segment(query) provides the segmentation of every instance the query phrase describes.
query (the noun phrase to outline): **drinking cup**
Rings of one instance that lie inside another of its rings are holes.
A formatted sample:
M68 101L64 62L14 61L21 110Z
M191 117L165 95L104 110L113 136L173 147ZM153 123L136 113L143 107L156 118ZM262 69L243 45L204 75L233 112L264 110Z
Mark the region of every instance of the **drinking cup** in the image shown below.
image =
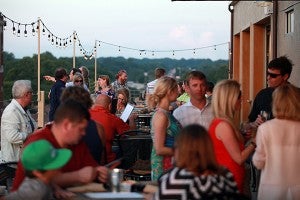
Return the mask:
M116 168L111 170L110 169L109 176L110 188L111 192L120 192L121 188L121 183L123 180L123 169L120 169Z
M261 112L260 110L260 114L263 121L266 121L270 119L270 113L266 111L262 110Z

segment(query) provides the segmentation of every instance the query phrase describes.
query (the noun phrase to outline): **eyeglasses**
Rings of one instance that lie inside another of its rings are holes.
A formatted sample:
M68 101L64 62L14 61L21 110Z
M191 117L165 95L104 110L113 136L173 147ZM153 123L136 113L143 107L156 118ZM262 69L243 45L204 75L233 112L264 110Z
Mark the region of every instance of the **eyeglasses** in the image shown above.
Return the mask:
M83 80L77 80L73 81L76 83L81 82L79 83L83 83Z
M270 76L272 78L278 78L276 77L281 76L281 74L278 74L267 72L267 76Z

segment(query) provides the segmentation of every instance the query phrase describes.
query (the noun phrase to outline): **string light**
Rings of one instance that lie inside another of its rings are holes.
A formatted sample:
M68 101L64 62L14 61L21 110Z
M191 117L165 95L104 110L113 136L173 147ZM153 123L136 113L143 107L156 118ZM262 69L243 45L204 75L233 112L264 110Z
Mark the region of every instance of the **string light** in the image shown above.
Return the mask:
M17 37L20 37L20 22L18 25Z
M27 37L27 30L26 29L27 25L25 25L24 36Z
M64 49L68 44L72 45L72 38L75 43L76 39L78 42L78 46L80 47L80 51L86 59L95 57L95 54L91 51L86 51L81 42L76 31L75 31L70 35L68 37L62 38L64 37L59 37L52 33L47 27L42 20L39 19L43 26L42 31L43 35L45 35L47 30L48 34L48 40L53 46L54 44L54 36L55 38L55 42L57 47L61 48L63 45ZM192 51L194 55L195 53L196 55L196 50L204 49L212 47L215 51L217 47L218 46L222 46L220 45L228 44L228 42L224 43L216 44L209 46L205 46L197 48L188 49L184 49L162 50L154 50L140 49L123 46L98 40L97 39L98 45L100 48L102 42L103 43L111 46L115 46L117 47L119 52L123 49L138 51L141 57L143 51L146 56L147 52L151 53L153 57L156 53L171 52L174 57L176 52ZM7 17L0 12L0 15L6 20L10 21L12 24L12 29L14 36L17 32L17 36L20 37L21 30L21 26L24 26L24 36L27 37L28 33L27 29L27 25L31 25L32 27L32 35L35 36L36 31L39 30L39 27L36 20L36 22L34 22L26 24L18 22L15 21ZM18 30L16 30L15 24L18 24ZM5 31L6 24L4 24L4 29ZM34 28L35 24L37 24L36 29ZM96 49L96 45L92 48Z
M14 21L13 24L13 32L14 36L16 33L16 29L14 25Z
M42 34L45 35L45 27L43 25Z
M35 36L35 34L34 23L32 23L32 35Z

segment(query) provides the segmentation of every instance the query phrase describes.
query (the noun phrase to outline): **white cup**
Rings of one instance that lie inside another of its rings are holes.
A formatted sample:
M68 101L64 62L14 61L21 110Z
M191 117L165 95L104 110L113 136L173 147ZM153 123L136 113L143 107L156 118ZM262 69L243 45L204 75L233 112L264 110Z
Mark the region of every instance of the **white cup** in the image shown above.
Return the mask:
M111 192L120 192L121 188L121 183L123 180L123 169L120 169L116 168L111 170L110 169L109 176L110 188Z

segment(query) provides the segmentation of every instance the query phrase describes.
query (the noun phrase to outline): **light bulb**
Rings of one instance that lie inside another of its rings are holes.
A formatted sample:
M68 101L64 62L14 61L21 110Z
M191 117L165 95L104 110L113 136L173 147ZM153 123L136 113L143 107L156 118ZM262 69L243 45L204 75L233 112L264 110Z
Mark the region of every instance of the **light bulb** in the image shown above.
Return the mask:
M13 34L16 34L16 29L14 25L14 22L13 24Z

